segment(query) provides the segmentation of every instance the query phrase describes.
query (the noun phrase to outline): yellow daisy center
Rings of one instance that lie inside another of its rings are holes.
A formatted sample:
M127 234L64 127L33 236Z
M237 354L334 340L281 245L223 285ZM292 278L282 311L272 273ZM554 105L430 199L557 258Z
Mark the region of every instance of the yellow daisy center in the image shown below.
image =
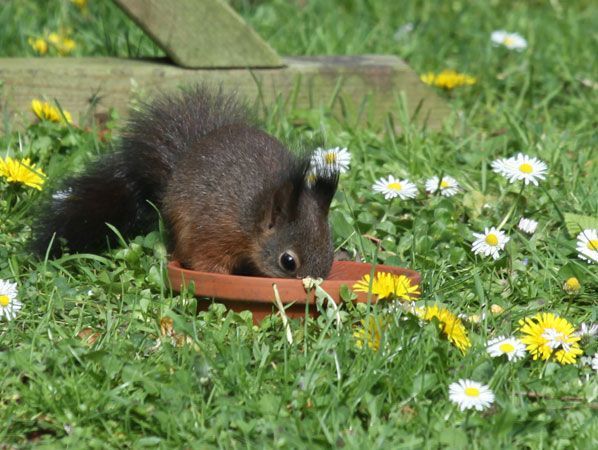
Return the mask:
M450 187L450 185L447 181L443 180L440 183L440 187L442 188L446 188Z
M592 239L594 240L589 240L587 244L587 248L592 251L598 251L598 239Z
M469 396L470 397L479 397L480 393L480 391L478 388L472 387L469 387L465 388L465 395Z
M499 245L498 244L499 241L496 235L492 233L491 233L486 236L485 241L488 245L493 246Z
M514 44L514 39L511 37L508 36L503 39L503 44L507 46L510 46Z
M524 173L529 174L533 172L533 168L531 164L527 163L524 163L519 166L519 168L520 172Z
M8 306L9 302L10 301L8 296L6 295L0 295L0 306L4 307Z
M506 342L499 345L499 349L504 353L510 353L514 351L515 350L515 346L512 344L508 342Z
M337 157L336 153L332 152L328 152L330 153L326 153L325 157L324 157L326 164L330 165L334 165L337 161Z
M387 188L395 191L399 191L402 190L402 187L400 183L398 182L394 182L388 184Z

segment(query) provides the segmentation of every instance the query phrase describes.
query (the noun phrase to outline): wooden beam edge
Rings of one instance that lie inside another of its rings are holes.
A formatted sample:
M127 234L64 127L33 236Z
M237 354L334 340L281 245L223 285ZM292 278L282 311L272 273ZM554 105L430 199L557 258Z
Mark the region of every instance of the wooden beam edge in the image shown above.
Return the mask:
M276 51L227 3L221 0L176 0L175 2L163 0L113 0L118 7L140 28L179 66L189 68L243 67L281 67L282 62Z
M420 106L419 121L427 119L428 128L439 129L449 110L448 105L419 80L418 76L398 57L387 55L362 55L356 56L290 57L283 59L287 67L275 69L183 69L162 60L107 58L0 58L0 79L3 83L0 112L3 117L30 113L31 99L41 97L58 100L63 108L75 114L87 111L93 96L102 98L97 111L101 112L113 107L121 114L126 115L130 99L136 95L146 97L191 83L205 83L221 86L226 90L235 90L250 100L262 97L267 104L274 102L278 96L294 99L293 107L302 108L326 106L336 91L343 100L343 109L349 105L349 114L355 113L364 99L369 99L368 113L364 116L371 122L382 120L387 113L396 111L396 96L404 91L411 114ZM337 101L334 108L338 112L340 105Z

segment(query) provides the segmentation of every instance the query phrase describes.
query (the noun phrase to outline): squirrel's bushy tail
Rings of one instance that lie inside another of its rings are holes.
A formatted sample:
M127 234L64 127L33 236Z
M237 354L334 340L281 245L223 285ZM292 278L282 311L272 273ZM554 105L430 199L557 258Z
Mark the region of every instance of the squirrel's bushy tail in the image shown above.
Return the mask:
M125 237L147 231L158 217L149 202L159 207L172 170L183 154L192 150L194 142L214 130L233 123L248 123L249 117L245 108L239 103L234 95L226 95L203 86L199 86L176 95L163 96L133 112L124 130L116 152L104 156L94 163L83 173L67 180L42 209L33 227L34 238L32 248L38 255L45 255L53 238L55 242L50 250L52 256L60 255L61 249L58 240L65 239L69 249L75 252L93 252L105 248L110 241L114 241L116 237L106 224L112 224Z

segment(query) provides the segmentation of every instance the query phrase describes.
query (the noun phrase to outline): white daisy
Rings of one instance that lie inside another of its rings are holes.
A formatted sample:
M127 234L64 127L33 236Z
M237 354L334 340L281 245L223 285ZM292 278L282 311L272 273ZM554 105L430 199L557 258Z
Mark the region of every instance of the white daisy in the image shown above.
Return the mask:
M453 383L449 386L449 399L458 405L461 411L474 408L479 411L481 411L491 405L494 401L494 395L488 386L482 384L472 380L461 379L457 382Z
M489 229L485 228L485 233L472 233L476 239L472 245L472 249L475 254L482 254L485 256L491 256L495 259L499 258L499 252L505 248L505 244L511 239L505 235L503 231L500 231L493 227Z
M390 174L387 179L381 178L373 185L373 190L384 195L385 199L391 199L398 197L403 200L405 199L414 198L417 194L417 186L406 179L400 180L396 179Z
M586 229L579 233L577 237L577 245L578 257L591 263L594 262L598 262L598 229Z
M594 355L592 356L582 356L580 359L580 366L590 366L593 370L598 372L598 353L594 353Z
M585 324L587 323L581 323L579 331L575 334L578 336L583 337L587 336L588 337L594 337L597 333L598 335L598 324L594 323Z
M506 176L507 171L509 170L508 167L508 163L507 165L508 158L501 158L494 160L491 164L491 166L494 172L499 174L503 176Z
M546 342L545 344L553 350L556 350L560 348L564 349L567 352L569 352L571 348L571 343L566 342L567 338L566 334L557 330L553 328L545 328L541 336Z
M534 233L538 225L538 222L532 219L529 219L522 217L518 225L518 228L522 231L530 235Z
M444 176L441 181L438 176L434 176L426 181L425 186L425 190L430 193L433 193L439 191L443 196L448 197L452 196L458 193L460 189L458 182L453 178L449 176Z
M17 284L9 281L0 280L0 318L4 317L8 320L14 319L22 306L21 302L17 298Z
M520 35L516 33L510 33L506 31L502 30L498 30L491 33L491 40L494 45L502 45L511 50L515 50L519 51L524 50L527 46L527 41Z
M351 159L351 155L346 148L335 147L328 149L318 148L311 157L311 166L321 173L329 174L336 172L343 173L348 171Z
M546 163L534 157L530 157L519 152L515 157L504 159L500 159L493 161L491 165L494 171L507 178L511 184L522 179L527 186L530 183L538 186L538 180L544 180L548 168Z
M408 22L399 27L396 31L393 37L397 41L399 41L403 39L414 30L414 24L410 22Z
M516 361L524 357L526 346L519 339L512 337L500 336L487 342L487 352L493 357L499 357L506 354L509 361Z

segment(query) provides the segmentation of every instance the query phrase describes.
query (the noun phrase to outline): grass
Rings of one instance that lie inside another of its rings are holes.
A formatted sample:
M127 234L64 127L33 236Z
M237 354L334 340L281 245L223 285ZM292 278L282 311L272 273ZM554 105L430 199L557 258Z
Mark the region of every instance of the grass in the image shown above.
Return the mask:
M404 57L418 74L450 67L475 76L478 84L443 93L453 110L441 132L431 132L402 120L400 136L384 123L356 129L320 110L268 115L266 127L282 139L294 140L299 136L326 136L328 146L348 146L353 156L350 173L344 175L331 212L335 243L354 256L414 268L422 273L423 303L441 302L456 313L479 314L498 303L506 312L488 316L479 324L466 323L473 346L464 356L432 325L421 327L403 314L392 315L379 351L356 348L353 330L370 312L346 302L342 307L343 326L337 332L333 315L291 324L294 344L288 344L280 317L274 316L256 327L247 313L235 314L216 304L206 313L195 314L197 299L172 293L164 279L166 255L159 231L138 238L102 255L69 255L57 260L37 261L27 251L31 219L46 192L0 183L0 279L17 281L24 308L15 320L0 322L0 447L140 448L144 447L251 448L595 448L598 434L596 374L587 365L525 360L514 363L488 357L484 342L495 335L516 333L519 319L540 312L557 312L577 326L582 322L596 322L597 268L577 258L575 235L567 231L563 213L598 216L596 137L596 30L598 11L594 2L435 1L387 2L374 0L291 2L280 0L253 2L237 0L236 8L283 55L387 53ZM72 29L76 55L156 55L161 53L111 3L90 1L83 12L67 1L7 0L0 11L0 55L9 56L34 55L27 38L63 28ZM29 128L0 136L2 156L23 151L48 172L48 185L110 147L92 130L33 122ZM452 199L420 194L413 200L388 202L370 190L374 180L390 173L421 183L431 175L449 174L459 180L465 191ZM490 161L521 151L539 157L550 165L547 180L522 191L490 170ZM448 385L462 377L488 384L497 396L489 411L461 413L448 399ZM512 239L499 261L473 255L473 233L498 224L514 208L504 228ZM528 38L529 48L521 53L491 46L488 35L495 29L515 30ZM521 214L539 220L539 228L531 238L515 230ZM583 288L578 295L565 294L561 285L572 275L579 279ZM411 21L415 29L398 41L393 37L398 27ZM596 341L582 340L585 354L596 353ZM163 334L170 329L171 322L179 341ZM122 125L116 116L109 127Z

